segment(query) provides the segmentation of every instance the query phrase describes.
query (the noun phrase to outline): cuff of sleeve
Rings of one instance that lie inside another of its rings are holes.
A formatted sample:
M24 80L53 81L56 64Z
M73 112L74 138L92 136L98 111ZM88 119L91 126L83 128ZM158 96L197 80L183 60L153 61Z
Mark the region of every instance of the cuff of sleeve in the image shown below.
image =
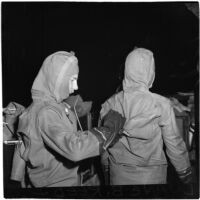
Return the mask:
M187 169L180 171L177 172L179 176L181 179L186 177L187 176L192 174L192 172L191 167L188 167Z
M91 129L93 130L90 130L98 140L99 142L99 151L101 155L104 151L104 147L103 149L104 145L104 144L106 140L106 139L104 135L99 129L95 128Z

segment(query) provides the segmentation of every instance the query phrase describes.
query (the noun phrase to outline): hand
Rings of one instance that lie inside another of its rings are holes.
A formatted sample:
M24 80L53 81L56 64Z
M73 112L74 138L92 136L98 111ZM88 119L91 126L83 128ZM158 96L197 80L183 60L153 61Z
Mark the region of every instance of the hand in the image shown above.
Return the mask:
M103 153L107 148L113 146L120 138L120 134L119 136L118 132L111 132L107 129L109 128L102 127L98 127L100 128L94 128L89 131L91 132L96 136L99 141L100 145L100 152Z
M13 115L11 116L15 117L21 114L25 109L25 107L15 102L10 102L7 106L7 107L3 109L3 113L6 115Z
M187 167L187 169L180 172L178 172L179 177L182 183L185 184L190 184L192 180L192 170L190 166L188 169Z
M119 133L123 128L124 124L126 120L121 114L116 111L115 111L111 109L104 117L102 121L102 126L108 128L110 132L111 131L113 132L117 132Z
M111 147L119 140L122 135L122 129L126 120L122 115L115 111L111 110L110 110L104 118L103 121L103 126L100 126L102 127L92 129L91 131L99 140L103 145L103 149L105 150L109 147Z

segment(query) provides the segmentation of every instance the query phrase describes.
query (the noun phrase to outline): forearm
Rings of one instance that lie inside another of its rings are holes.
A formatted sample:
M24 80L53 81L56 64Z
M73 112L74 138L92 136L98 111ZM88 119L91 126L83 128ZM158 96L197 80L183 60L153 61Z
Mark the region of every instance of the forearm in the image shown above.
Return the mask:
M189 157L187 149L182 137L174 121L172 125L168 125L162 128L163 138L164 142L166 146L166 152L171 162L174 166L175 167L177 172L187 169L190 165Z
M186 146L181 137L180 139L176 139L176 141L172 141L170 143L165 141L166 147L166 152L171 162L175 168L177 172L183 171L184 170L191 166L190 165L189 156L187 151ZM180 141L177 142L177 140L178 140Z
M59 134L55 137L44 135L43 134L43 138L46 144L60 154L68 159L69 159L76 162L90 157L96 156L100 154L99 149L99 141L89 132L80 132L77 134L74 133L69 135L68 133Z
M174 116L173 108L171 107L169 107L165 112L166 117L163 121L163 126L161 127L162 131L163 139L166 146L166 152L172 163L176 169L177 172L187 169L189 166L190 168L190 163L187 149L176 123L175 114Z
M83 132L77 131L70 121L66 117L62 118L62 116L57 114L57 113L50 109L40 115L38 122L38 125L40 133L45 144L52 149L63 156L73 161L77 161L94 156L100 155L99 154L99 142L97 138L91 133L86 131L87 132Z

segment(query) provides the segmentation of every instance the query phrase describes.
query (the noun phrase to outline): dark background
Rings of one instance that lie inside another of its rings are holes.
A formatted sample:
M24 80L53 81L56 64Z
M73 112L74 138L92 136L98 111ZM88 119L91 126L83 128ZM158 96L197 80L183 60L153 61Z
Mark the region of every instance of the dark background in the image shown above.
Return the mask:
M133 2L126 3L118 2L56 2L2 2L2 69L3 91L3 106L5 106L11 101L15 101L27 107L31 101L31 94L30 92L33 81L41 66L44 59L50 54L56 51L62 50L67 51L74 51L79 60L80 73L79 74L79 92L82 96L84 100L90 100L94 101L94 108L98 108L106 99L113 94L123 78L123 71L125 59L127 55L135 46L148 48L154 52L156 67L156 77L152 91L165 95L174 94L179 91L184 92L192 91L198 76L197 70L198 54L198 40L199 34L198 19L186 6L186 2L154 2L149 3ZM191 3L198 8L198 2Z

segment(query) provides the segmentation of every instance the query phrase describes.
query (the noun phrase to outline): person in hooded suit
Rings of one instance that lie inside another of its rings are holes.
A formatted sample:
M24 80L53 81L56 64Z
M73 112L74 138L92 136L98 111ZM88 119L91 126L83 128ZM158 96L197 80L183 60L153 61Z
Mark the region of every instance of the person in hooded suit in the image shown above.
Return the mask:
M104 167L109 172L108 179L110 185L118 185L165 184L167 175L167 161L163 147L165 144L167 154L171 162L174 166L179 176L183 182L188 182L191 177L191 168L187 150L184 142L177 127L174 112L170 100L160 95L150 92L149 90L152 86L155 76L155 66L153 54L151 51L143 48L137 48L128 54L125 63L125 67L123 83L123 90L109 98L106 102L102 104L102 108L100 114L102 119L108 111L112 109L122 114L126 119L124 127L124 136L113 146L107 149L107 150L102 156L102 163Z
M22 142L21 144L17 146L14 155L11 175L11 179L21 182L22 187L53 187L82 186L84 177L80 171L80 161L89 158L97 156L103 152L105 148L103 148L107 141L111 142L114 137L109 141L110 136L115 136L119 130L123 127L124 119L119 113L113 111L108 114L105 121L110 121L117 126L112 127L108 125L98 128L85 131L77 131L77 119L73 111L67 107L63 100L67 99L74 91L78 89L77 81L79 72L78 61L74 54L63 51L59 51L50 55L45 59L41 68L32 86L31 92L33 103L20 115L17 133Z

